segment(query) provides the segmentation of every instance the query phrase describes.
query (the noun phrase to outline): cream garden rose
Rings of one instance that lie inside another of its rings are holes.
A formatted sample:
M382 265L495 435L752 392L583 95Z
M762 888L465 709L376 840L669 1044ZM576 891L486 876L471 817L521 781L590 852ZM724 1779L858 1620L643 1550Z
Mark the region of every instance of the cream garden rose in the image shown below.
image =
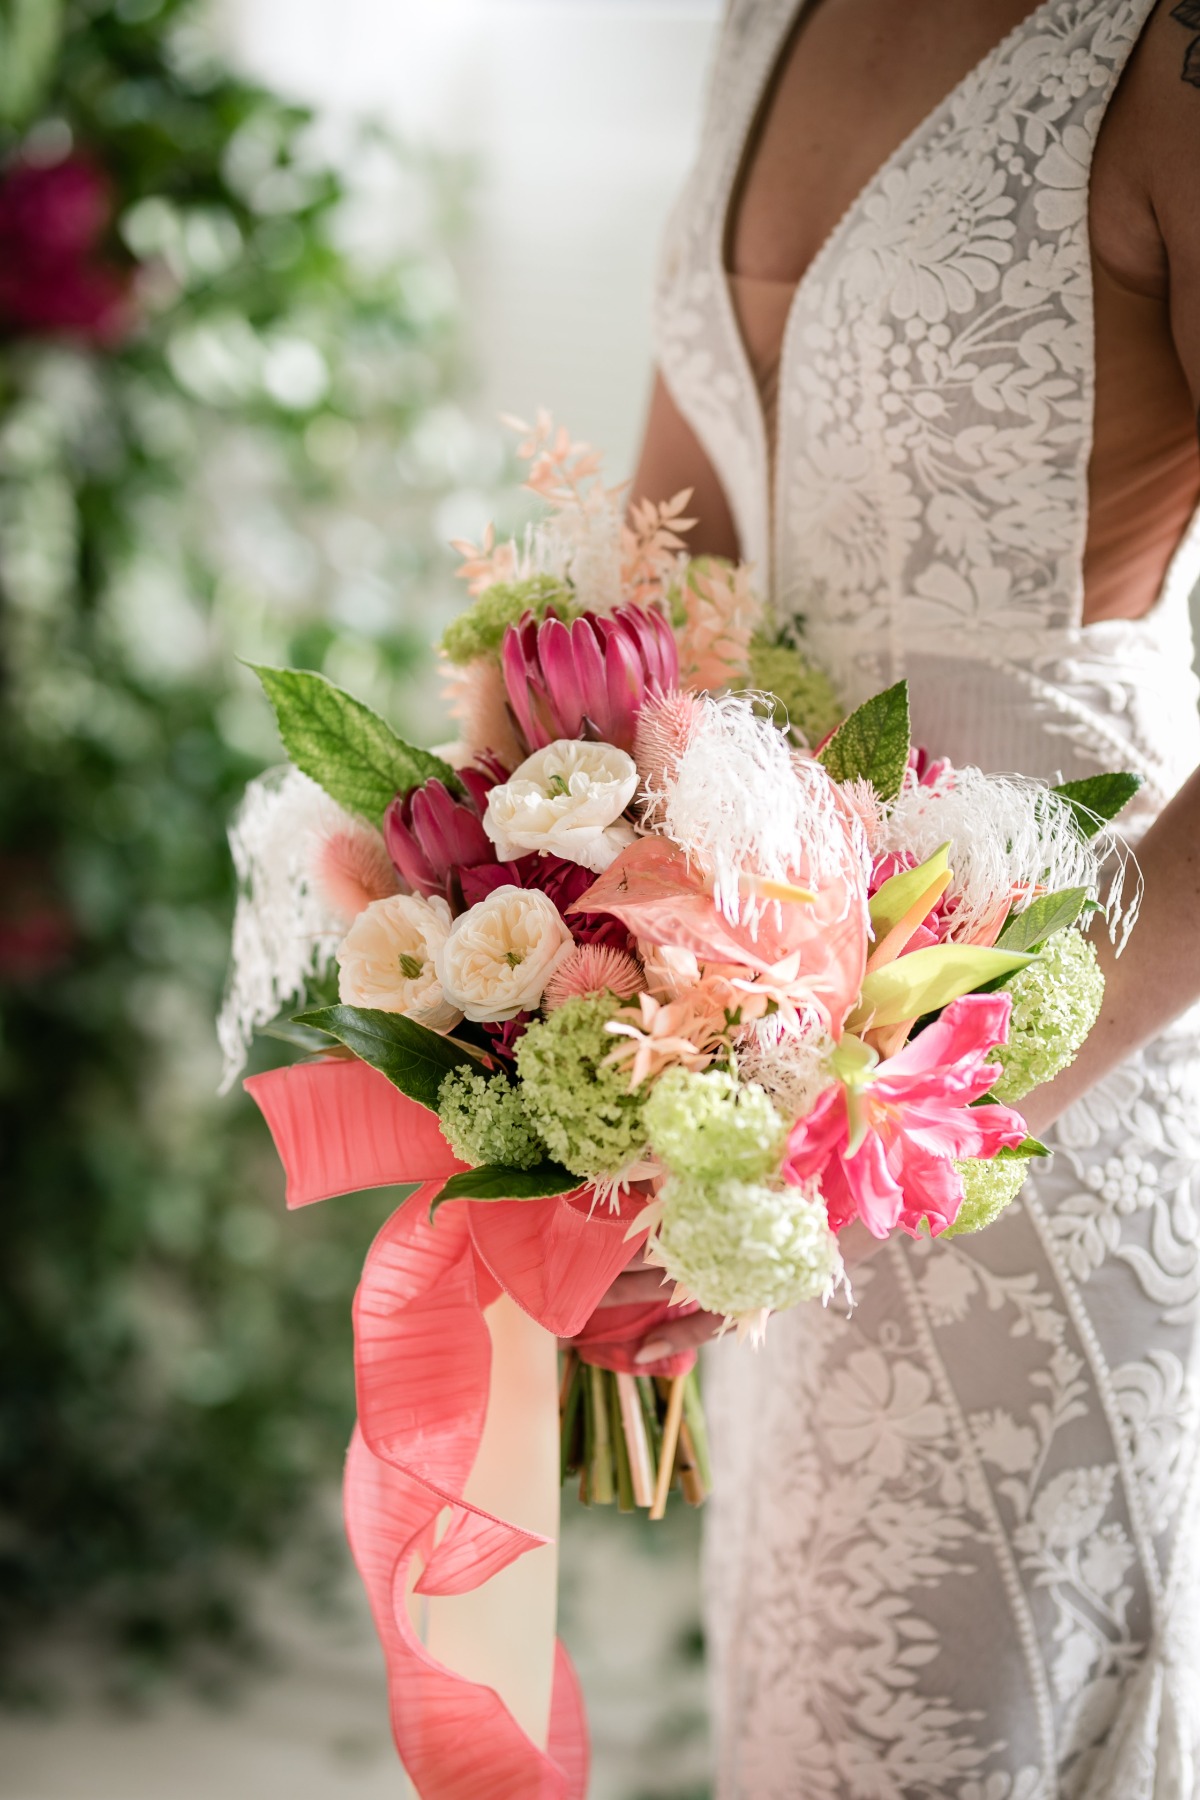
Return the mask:
M482 823L501 860L510 860L529 852L555 853L596 873L603 872L636 835L621 816L636 791L639 777L633 758L612 745L563 738L536 752L518 767L508 781L491 789Z
M502 1022L537 1006L553 973L573 948L572 935L552 902L540 891L504 884L456 920L437 955L437 972L445 997L473 1022Z
M447 1032L462 1020L462 1011L446 998L434 963L448 936L453 922L448 904L438 896L428 899L415 895L395 895L372 903L360 913L338 950L340 997L343 1003L401 1013L434 1030Z

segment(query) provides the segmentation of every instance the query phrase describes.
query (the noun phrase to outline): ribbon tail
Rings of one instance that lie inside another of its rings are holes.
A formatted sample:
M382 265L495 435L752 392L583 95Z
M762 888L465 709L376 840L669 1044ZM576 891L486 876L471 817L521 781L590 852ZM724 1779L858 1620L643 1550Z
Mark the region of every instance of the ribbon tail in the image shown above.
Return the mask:
M353 1451L347 1471L347 1524L385 1645L396 1745L424 1800L457 1800L466 1793L570 1800L569 1776L541 1746L552 1716L574 1767L587 1760L586 1738L553 1663L556 1558L548 1541L557 1531L558 1482L555 1340L517 1309L477 1260L462 1206L447 1206L428 1222L431 1183L409 1198L380 1231L368 1256L354 1307L361 1451ZM421 1569L417 1549L429 1546L428 1521L450 1506L449 1526ZM416 1632L409 1608L418 1608L423 1630Z
M333 1058L286 1067L249 1078L242 1084L263 1113L285 1169L289 1210L363 1188L442 1180L466 1167L454 1157L443 1137L436 1115L399 1092L383 1075L357 1059Z

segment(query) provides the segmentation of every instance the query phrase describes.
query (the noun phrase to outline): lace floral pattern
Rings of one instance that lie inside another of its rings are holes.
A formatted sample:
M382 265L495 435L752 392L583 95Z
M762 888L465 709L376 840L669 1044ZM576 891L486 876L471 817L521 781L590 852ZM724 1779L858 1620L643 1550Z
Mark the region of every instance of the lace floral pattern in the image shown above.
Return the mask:
M1055 1152L1000 1223L974 1239L892 1246L859 1273L853 1317L803 1308L774 1320L761 1354L723 1344L711 1353L709 1397L719 1474L706 1555L721 1800L1193 1800L1200 1707L1200 1574L1195 1565L1200 1476L1200 1017L1191 1015L1089 1093L1053 1133ZM785 338L774 496L760 409L729 301L719 248L743 141L798 0L733 0L719 52L701 156L669 226L659 282L658 337L663 373L727 487L746 553L759 562L781 611L803 613L810 642L850 700L909 673L918 735L953 757L1044 774L1125 763L1144 773L1143 825L1200 757L1185 600L1200 567L1200 530L1182 548L1156 611L1143 623L1080 626L1094 366L1086 186L1100 121L1153 0L1048 0L962 83L866 186L800 283Z

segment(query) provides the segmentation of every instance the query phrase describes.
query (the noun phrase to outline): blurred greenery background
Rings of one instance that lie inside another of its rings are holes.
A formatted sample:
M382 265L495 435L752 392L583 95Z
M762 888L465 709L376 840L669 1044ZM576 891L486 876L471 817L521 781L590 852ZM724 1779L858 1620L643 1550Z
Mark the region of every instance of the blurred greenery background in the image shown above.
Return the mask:
M518 506L501 436L463 406L473 382L455 261L472 223L472 166L361 125L348 137L223 66L206 13L183 0L0 0L0 1173L6 1229L0 1281L0 1684L9 1707L55 1698L66 1640L111 1695L144 1699L180 1678L227 1691L231 1671L272 1647L254 1596L266 1570L312 1603L340 1593L346 1563L329 1503L353 1412L348 1305L367 1241L396 1196L372 1193L284 1218L279 1171L259 1117L241 1096L218 1101L215 1035L233 894L224 827L247 778L279 756L268 714L237 658L319 667L427 741L439 730L425 647L457 601L445 541L464 488L510 518ZM612 1518L568 1520L565 1624L598 1700L599 1791L621 1800L702 1794L691 1520L650 1541ZM629 1656L611 1596L644 1605L646 1556L662 1571L665 1623Z

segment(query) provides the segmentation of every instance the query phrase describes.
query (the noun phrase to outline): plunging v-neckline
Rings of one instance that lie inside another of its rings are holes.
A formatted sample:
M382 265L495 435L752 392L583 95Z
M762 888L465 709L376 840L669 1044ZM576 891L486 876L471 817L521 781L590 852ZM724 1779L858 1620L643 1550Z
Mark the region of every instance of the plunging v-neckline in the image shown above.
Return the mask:
M732 239L734 201L742 190L747 156L766 99L777 85L783 59L813 0L790 0L783 8L758 78L747 85L747 106L732 145L714 211L717 229L715 260L720 273L720 284L747 379L753 391L762 467L768 490L767 549L773 561L777 509L775 487L781 460L779 451L784 419L788 346L802 299L841 245L858 215L891 173L914 150L922 138L934 132L967 91L1025 35L1036 30L1040 19L1055 12L1063 0L1043 0L983 55L914 126L862 184L826 234L794 286L780 345L778 387L781 402L770 437L762 403L737 315L724 251Z

